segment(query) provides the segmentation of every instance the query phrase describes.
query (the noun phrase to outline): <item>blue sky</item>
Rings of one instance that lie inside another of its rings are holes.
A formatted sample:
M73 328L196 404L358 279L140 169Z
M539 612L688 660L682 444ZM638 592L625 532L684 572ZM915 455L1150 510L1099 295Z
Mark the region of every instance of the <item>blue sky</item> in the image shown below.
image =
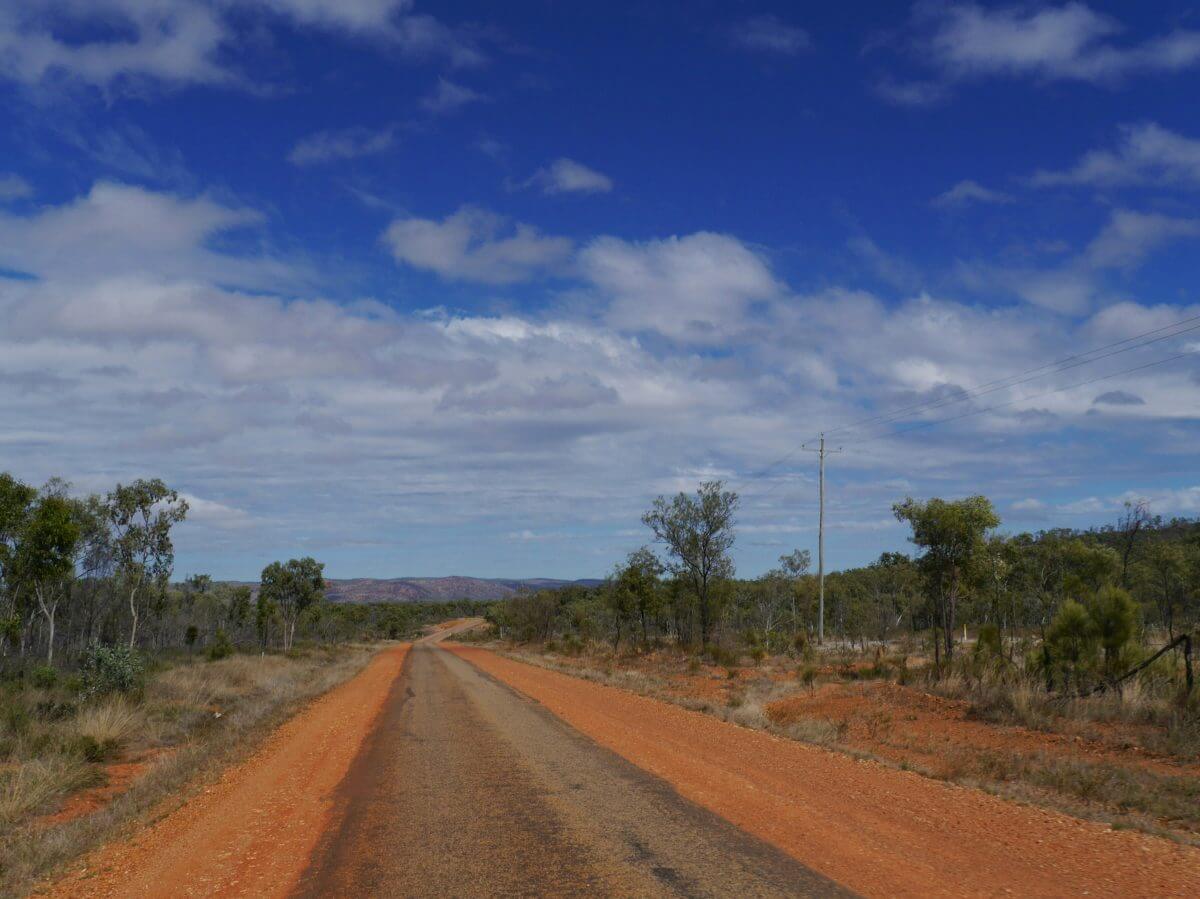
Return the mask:
M82 493L138 476L162 476L190 497L194 514L178 535L178 571L250 578L273 557L313 553L336 575L595 576L648 538L637 519L653 497L720 476L742 492L737 565L752 576L794 547L815 548L815 459L793 449L818 431L938 398L961 401L839 433L829 473L829 556L835 568L905 545L889 505L904 496L989 494L1010 531L1112 522L1125 499L1146 498L1160 515L1200 515L1196 463L1200 330L971 399L961 391L1196 316L1200 239L1200 14L1187 3L857 3L828 8L762 3L415 3L404 0L0 0L0 467L33 482L62 474Z

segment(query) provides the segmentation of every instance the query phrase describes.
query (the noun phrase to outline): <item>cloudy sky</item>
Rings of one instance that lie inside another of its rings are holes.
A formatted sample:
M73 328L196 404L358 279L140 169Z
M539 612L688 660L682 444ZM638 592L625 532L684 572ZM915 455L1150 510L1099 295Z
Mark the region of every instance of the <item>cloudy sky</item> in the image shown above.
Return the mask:
M797 447L823 429L843 452L829 460L829 551L836 567L906 545L889 505L904 496L988 494L1011 531L1112 522L1124 498L1146 497L1159 515L1199 515L1200 356L1200 300L1200 16L1191 2L992 5L948 2L808 5L742 2L486 3L382 0L0 0L0 468L34 483L59 474L87 493L139 476L161 476L191 499L192 517L178 532L178 572L249 578L276 556L316 554L334 575L596 576L646 539L638 517L654 496L722 477L741 491L738 571L755 576L792 547L816 548L816 461Z

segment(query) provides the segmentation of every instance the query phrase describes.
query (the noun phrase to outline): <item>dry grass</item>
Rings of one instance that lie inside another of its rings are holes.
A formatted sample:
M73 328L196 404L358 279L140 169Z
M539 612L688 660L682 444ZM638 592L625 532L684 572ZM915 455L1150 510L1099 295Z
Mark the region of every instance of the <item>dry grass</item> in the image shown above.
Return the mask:
M85 705L78 713L70 726L74 732L97 743L109 754L121 749L134 734L144 728L145 718L143 711L124 698L118 696Z
M61 691L57 696L30 690L0 696L0 896L24 895L35 881L113 836L118 829L161 808L164 799L178 803L252 748L301 705L358 672L373 654L373 648L361 646L266 656L236 655L213 663L194 658L153 674L137 701L115 697L75 706ZM38 825L35 817L52 811L63 798L76 789L104 781L103 768L95 762L120 751L137 752L168 747L125 793L89 815L58 824Z
M96 783L99 775L95 768L77 756L58 753L54 753L0 771L0 826L7 828L13 827L32 814L44 810L53 803L74 790Z

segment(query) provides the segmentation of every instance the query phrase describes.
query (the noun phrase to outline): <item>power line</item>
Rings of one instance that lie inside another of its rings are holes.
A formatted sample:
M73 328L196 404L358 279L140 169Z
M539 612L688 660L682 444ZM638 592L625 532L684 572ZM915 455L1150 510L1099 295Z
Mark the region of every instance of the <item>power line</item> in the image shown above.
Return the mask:
M871 424L888 423L908 413L943 407L1032 381L1050 374L1054 374L1147 346L1200 329L1200 314L1077 354L1069 356L999 379L983 383L954 396L924 401L824 431L827 435ZM738 487L765 476L792 458L804 448L803 442L760 470L751 473L739 481ZM1001 408L1012 403L1005 403L990 408ZM1135 343L1149 337L1154 338L1140 343ZM806 443L819 437L815 434Z
M1155 338L1108 352L1100 352L1110 347L1103 347L1054 363L967 390L953 396L924 402L873 418L831 429L824 433L829 434L862 426L872 423L888 423L902 417L909 411L922 411L927 408L936 408L961 402L1020 385L1052 374L1056 374L1121 354L1146 347L1200 329L1200 323Z
M886 433L862 439L859 443L866 443L924 428L981 414L1010 406L1020 402L1032 400L1078 388L1161 365L1184 358L1195 357L1196 353L1184 352L1150 362L1124 369L1098 377L1089 379L1028 396L1019 397L1012 400L979 409L974 409L958 415L918 423Z

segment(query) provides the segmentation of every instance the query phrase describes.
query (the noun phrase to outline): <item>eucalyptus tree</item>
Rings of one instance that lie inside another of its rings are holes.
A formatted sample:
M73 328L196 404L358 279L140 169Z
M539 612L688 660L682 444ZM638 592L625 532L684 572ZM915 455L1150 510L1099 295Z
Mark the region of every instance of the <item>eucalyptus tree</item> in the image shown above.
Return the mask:
M976 574L977 563L986 551L985 538L989 531L999 526L1000 519L985 496L973 496L957 501L948 501L937 498L922 502L909 498L892 506L896 519L909 523L912 529L911 541L925 551L918 562L937 606L937 616L943 632L946 657L951 658L953 651L953 636L957 606L964 588Z
M702 482L694 496L681 492L671 499L659 495L641 520L666 547L671 560L670 570L688 585L696 599L699 616L701 643L709 643L717 618L716 600L720 595L720 583L734 576L734 566L730 553L734 540L734 517L739 501L738 494L725 490L722 481Z
M56 615L60 604L67 592L69 582L75 571L76 555L80 540L80 528L70 500L54 494L38 499L20 535L16 555L15 568L20 578L29 585L37 602L38 609L46 621L47 635L47 664L52 664L55 644Z
M0 474L0 648L10 641L15 643L24 630L21 599L22 584L15 571L16 553L21 534L27 522L33 502L37 495L36 489L19 481L6 471Z
M260 599L274 604L283 620L283 647L285 651L292 647L297 620L306 609L324 598L323 564L310 557L292 559L285 563L273 562L264 569L261 576Z
M185 519L188 509L187 501L159 479L139 479L126 486L119 484L106 496L106 508L113 535L113 549L118 571L122 578L127 592L131 619L129 645L131 649L135 646L139 622L140 604L144 597L146 586L166 582L173 568L174 550L171 534L172 527Z

